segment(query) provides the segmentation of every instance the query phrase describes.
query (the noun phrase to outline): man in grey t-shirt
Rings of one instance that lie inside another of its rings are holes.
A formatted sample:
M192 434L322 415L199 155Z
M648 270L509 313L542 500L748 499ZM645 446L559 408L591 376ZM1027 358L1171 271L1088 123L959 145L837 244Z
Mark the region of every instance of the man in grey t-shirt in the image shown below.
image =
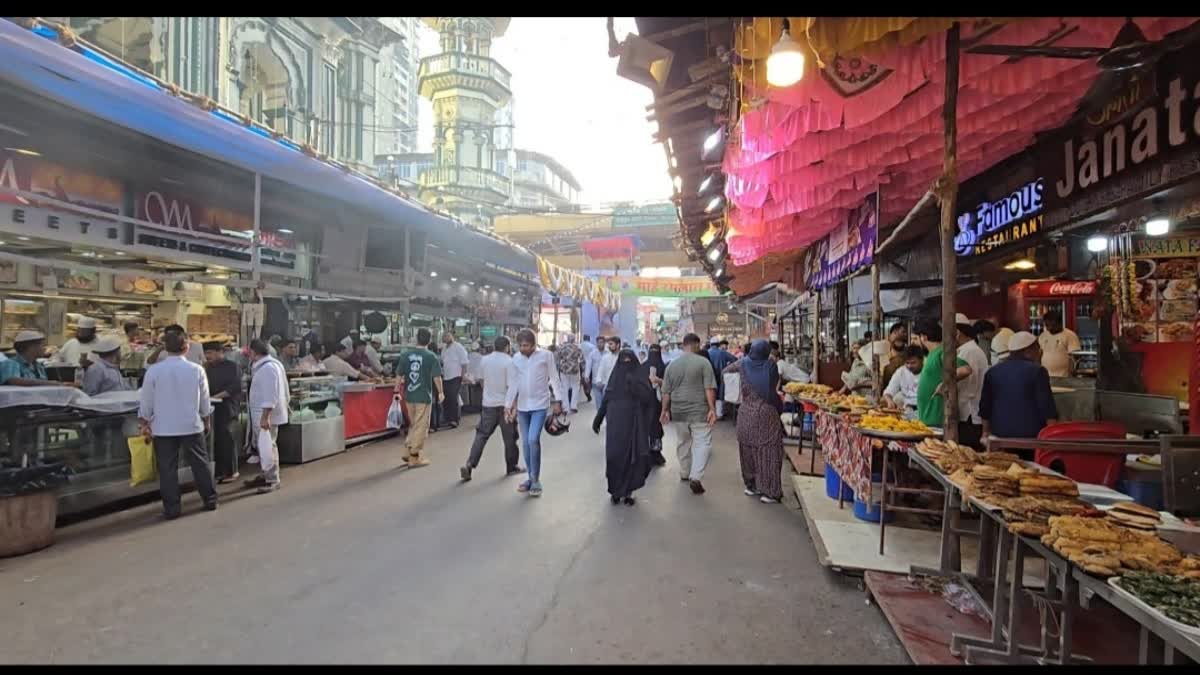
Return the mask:
M694 334L688 334L683 341L684 354L669 363L663 377L661 423L672 425L677 437L677 455L680 464L681 480L689 482L691 490L697 495L705 492L701 480L710 458L712 445L712 428L717 419L715 406L717 385L711 362L699 354L700 338Z

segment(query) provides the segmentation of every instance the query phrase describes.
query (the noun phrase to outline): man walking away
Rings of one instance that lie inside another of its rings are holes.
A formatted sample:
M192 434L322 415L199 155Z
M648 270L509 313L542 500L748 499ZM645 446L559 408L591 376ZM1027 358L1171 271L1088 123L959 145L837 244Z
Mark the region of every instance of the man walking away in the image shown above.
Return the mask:
M550 352L537 349L536 337L531 330L525 329L518 334L517 340L520 353L513 358L510 376L514 378L515 385L509 387L507 395L508 417L519 419L519 429L529 478L518 487L518 492L528 492L531 497L539 497L543 493L540 478L541 445L540 441L547 415L547 408L552 407L555 415L561 414L562 388L553 356Z
M563 344L557 351L555 355L556 365L567 394L566 407L570 413L576 413L582 397L581 380L581 373L583 369L583 354L581 350L574 342L574 335L567 335Z
M724 383L722 374L725 368L738 360L728 351L729 344L727 340L717 342L714 338L715 346L709 348L709 358L712 365L717 386L716 401L716 411L718 420L724 418Z
M456 341L453 333L448 331L443 334L442 342L445 346L441 356L441 365L445 396L442 406L442 424L457 429L460 420L459 397L462 382L462 378L469 363L469 357L464 347Z
M462 481L470 481L473 470L478 467L484 446L499 426L505 449L506 477L525 471L518 465L519 459L515 423L507 416L506 405L509 390L517 385L513 370L510 342L507 337L500 336L495 339L495 350L482 359L479 369L483 390L480 420L467 462L460 470Z
M218 496L213 477L208 464L208 455L203 434L207 429L212 411L207 380L203 368L185 359L184 355L189 346L185 332L171 330L164 333L165 357L147 370L140 394L139 419L144 437L152 438L157 464L165 519L174 520L181 513L181 496L178 478L178 462L182 451L192 472L193 480L203 501L205 510L212 511L217 508Z
M220 342L211 341L203 344L206 361L205 370L209 387L210 398L219 400L213 406L213 420L212 425L217 483L225 483L239 478L237 451L231 424L237 416L241 394L241 374L237 364L225 358L224 345Z
M701 480L711 455L712 427L717 419L715 406L716 396L716 382L711 361L699 355L701 340L696 334L687 334L683 342L684 353L667 366L662 385L662 425L670 424L677 435L677 455L680 464L681 480L689 483L694 494L702 494L704 490Z
M438 358L428 348L433 337L428 329L420 328L417 332L417 348L404 351L397 367L403 371L402 379L397 381L395 394L398 401L402 387L411 419L405 443L405 462L411 469L426 466L431 463L423 454L423 447L430 428L430 416L435 389L439 403L445 399L441 369Z
M620 337L611 337L603 341L606 350L600 357L594 370L593 385L597 392L594 399L598 408L602 403L603 395L609 378L617 360L617 355L621 347Z
M595 363L594 358L598 351L596 347L591 341L590 335L584 335L580 348L583 358L583 370L581 374L582 386L585 395L588 401L592 401L592 377Z
M279 426L288 423L288 406L290 395L285 371L281 363L269 354L269 345L260 340L253 340L250 346L252 362L248 407L251 435L260 459L261 474L247 484L256 487L259 494L269 493L280 488L280 472L277 439ZM269 447L265 447L259 442L260 430L269 432L271 441Z

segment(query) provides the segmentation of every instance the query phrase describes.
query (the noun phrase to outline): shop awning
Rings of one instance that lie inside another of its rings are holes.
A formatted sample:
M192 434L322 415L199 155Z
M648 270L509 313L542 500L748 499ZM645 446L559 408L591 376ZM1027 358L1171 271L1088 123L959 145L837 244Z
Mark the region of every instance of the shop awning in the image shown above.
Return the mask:
M386 222L410 225L429 232L468 228L379 187L365 179L303 153L298 146L284 139L277 140L248 128L218 110L208 111L174 96L157 83L86 47L79 52L59 45L51 28L41 27L32 32L4 19L0 24L0 82L29 90L56 102L183 149L247 170L307 191L363 209ZM532 255L501 240L476 231L466 231L471 243L502 254L510 266L518 261L522 272L533 273L536 269Z

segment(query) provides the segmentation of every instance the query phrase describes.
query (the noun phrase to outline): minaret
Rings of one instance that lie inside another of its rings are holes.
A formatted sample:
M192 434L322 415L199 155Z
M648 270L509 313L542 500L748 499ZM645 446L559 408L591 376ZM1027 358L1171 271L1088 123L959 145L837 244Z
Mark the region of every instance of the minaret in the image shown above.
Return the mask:
M433 102L434 166L420 175L420 198L426 203L451 213L466 222L490 228L498 207L510 200L511 188L509 180L496 172L495 120L497 110L511 98L510 73L489 56L492 40L503 35L511 19L491 17L425 17L423 21L439 33L440 53L422 59L419 72L420 94Z

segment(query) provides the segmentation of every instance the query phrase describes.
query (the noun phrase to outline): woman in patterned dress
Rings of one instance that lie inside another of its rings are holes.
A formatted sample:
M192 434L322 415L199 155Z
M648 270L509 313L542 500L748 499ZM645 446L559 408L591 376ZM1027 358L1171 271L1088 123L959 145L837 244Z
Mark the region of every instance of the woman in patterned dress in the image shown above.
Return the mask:
M738 373L741 377L741 401L737 416L737 434L741 466L746 496L759 496L762 503L778 504L782 496L783 427L780 419L782 404L777 392L779 385L779 375L775 364L770 357L771 349L768 340L758 339L753 341L746 356L724 369L723 373Z

